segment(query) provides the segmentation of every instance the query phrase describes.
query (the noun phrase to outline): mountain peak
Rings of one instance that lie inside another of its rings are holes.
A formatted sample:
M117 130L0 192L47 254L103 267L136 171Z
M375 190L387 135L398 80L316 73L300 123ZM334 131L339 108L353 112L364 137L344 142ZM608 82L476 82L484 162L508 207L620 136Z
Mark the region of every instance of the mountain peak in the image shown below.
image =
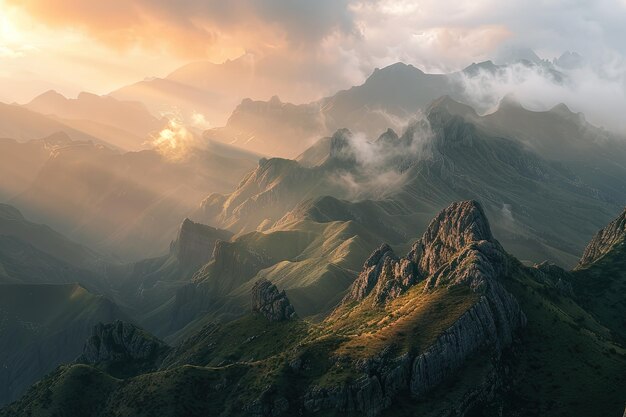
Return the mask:
M66 98L65 96L53 89L51 89L35 97L32 101L46 99L58 99L65 100Z
M398 142L399 138L398 134L391 128L389 128L375 140L377 142L389 144L394 144Z
M430 224L424 236L427 238L431 238L435 235L439 236L442 231L446 233L454 233L463 237L463 244L468 242L493 239L487 218L481 205L476 200L466 200L468 201L455 202L440 212Z
M343 128L336 131L332 136L330 140L330 147L329 156L332 158L348 159L352 156L352 152L349 139L352 135L349 129Z
M617 245L626 241L626 207L621 214L604 228L597 232L586 248L580 261L577 266L577 268L583 268L595 262L613 249Z
M367 78L366 83L376 82L376 81L389 79L388 77L403 79L403 77L409 76L417 74L422 75L424 74L424 72L410 64L406 64L402 62L398 62L382 68L376 68L372 74Z
M387 259L394 260L397 258L392 249L388 244L384 243L371 254L365 262L362 268L362 271L359 276L354 282L343 299L343 303L356 301L360 301L367 297L377 285Z
M418 264L420 272L425 275L430 275L434 273L454 256L470 244L485 241L495 243L487 218L481 205L473 200L453 203L439 213L431 222L420 240L414 244L408 257Z
M509 93L502 97L499 103L496 111L516 110L520 109L524 109L523 107L513 94Z
M406 257L398 258L389 245L383 244L371 254L364 264L362 271L352 285L343 300L343 304L360 301L373 294L374 304L381 304L402 294L422 279L432 275L444 265L472 244L495 244L487 219L482 208L478 202L470 200L452 204L437 215L431 222L427 230L419 241L415 243Z
M495 64L490 60L477 63L473 63L462 70L463 73L472 76L476 76L482 71L487 72L493 74L498 70L499 66Z
M255 283L252 289L252 299L253 311L259 313L267 318L270 322L291 320L297 318L295 311L288 298L284 290L280 292L276 286L266 279L261 279Z
M559 57L554 59L553 63L559 67L567 69L574 69L582 67L585 63L585 59L581 55L576 52L566 51Z
M77 99L80 100L94 100L107 99L111 99L115 100L112 97L108 96L100 96L96 94L84 91L82 91L78 94Z
M176 239L171 246L171 252L176 255L179 262L184 266L195 267L202 265L209 261L212 255L216 240L230 240L232 233L228 231L214 228L200 223L196 223L186 217L181 225Z
M78 362L90 364L101 364L124 363L130 360L141 361L155 361L168 350L167 345L141 329L130 323L117 320L115 322L106 324L100 323L93 328L92 334L86 342L84 346L82 355L78 358Z
M549 111L554 112L566 114L570 114L568 115L574 114L565 103L559 103L551 108Z
M445 95L431 102L426 111L429 116L436 113L446 112L451 115L454 115L462 117L470 116L471 117L476 117L478 116L474 108L466 104L457 101L453 99L448 95Z

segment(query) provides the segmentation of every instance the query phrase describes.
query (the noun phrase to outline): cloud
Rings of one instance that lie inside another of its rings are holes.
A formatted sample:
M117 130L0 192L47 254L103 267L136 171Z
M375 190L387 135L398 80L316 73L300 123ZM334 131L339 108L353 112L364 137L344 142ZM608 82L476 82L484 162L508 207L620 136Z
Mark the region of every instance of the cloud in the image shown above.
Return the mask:
M534 49L544 58L552 58L567 50L577 51L593 63L598 62L608 77L616 78L623 67L619 63L626 55L626 26L626 8L623 0L543 0L535 2L520 0L474 0L470 1L446 0L177 0L92 1L78 0L0 0L3 12L10 7L28 18L27 32L42 32L41 38L54 39L54 30L82 40L72 43L60 35L57 42L72 46L70 52L52 44L37 45L42 59L25 61L23 66L52 68L48 73L63 74L65 79L80 80L95 87L105 84L102 61L124 64L128 73L135 77L139 67L147 75L161 75L186 61L205 60L220 62L247 54L253 56L254 74L266 97L269 89L290 101L309 101L362 82L375 68L402 61L430 72L449 72L458 70L472 63L493 58L499 50L508 47L526 47ZM73 73L68 56L75 62L81 60L80 77ZM104 54L103 47L117 52L120 59L111 59L114 53ZM89 79L88 64L95 75ZM610 67L611 55L618 64ZM118 75L115 80L132 78ZM610 96L609 84L603 87ZM6 48L2 55L10 56Z
M247 50L256 51L286 46L298 47L302 45L316 43L336 31L348 33L352 30L352 20L346 0L292 0L287 2L279 0L177 0L94 1L72 0L5 0L9 5L19 8L46 25L83 31L99 41L117 48L145 48L193 59L234 57Z
M563 73L562 77L555 77L551 69L541 66L530 66L519 63L507 66L494 73L483 71L474 76L460 74L456 80L460 85L464 93L466 102L485 112L493 110L504 96L511 95L525 107L531 110L541 111L549 109L560 103L566 103L574 112L582 112L591 123L615 131L626 132L626 121L623 112L626 107L626 60L611 60L607 62L596 62L573 69L561 69Z
M200 138L196 135L185 126L178 117L172 116L169 121L168 126L160 131L152 140L149 144L168 160L175 161L184 160L192 149L202 146Z
M339 132L335 134L335 149L330 152L337 158L352 161L352 164L346 164L350 169L340 173L333 179L339 186L343 187L351 198L381 198L398 189L406 179L405 172L419 161L433 158L435 153L433 146L433 132L427 119L421 112L404 125L405 129L402 137L397 137L395 132L389 131L375 140L371 140L361 133Z

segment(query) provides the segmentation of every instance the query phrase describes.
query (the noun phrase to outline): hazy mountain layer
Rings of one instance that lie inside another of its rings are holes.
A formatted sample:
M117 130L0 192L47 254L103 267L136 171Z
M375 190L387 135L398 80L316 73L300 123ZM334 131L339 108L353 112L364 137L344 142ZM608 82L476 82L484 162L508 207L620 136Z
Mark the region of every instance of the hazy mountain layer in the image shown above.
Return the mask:
M93 269L97 269L102 262L102 257L91 250L69 239L45 225L32 223L25 219L19 210L9 205L0 203L0 235L14 237L64 262L77 267Z
M65 133L57 133L42 139L31 140L23 143L12 139L0 139L0 153L2 160L0 167L0 200L6 201L20 193L28 187L35 179L43 166L55 150L69 145L73 142Z
M514 60L504 65L496 65L489 61L473 64L461 71L447 74L428 74L413 66L399 62L374 71L362 85L355 86L314 102L303 104L282 103L276 96L267 101L243 100L232 113L224 127L210 129L205 132L205 137L221 141L268 155L292 158L304 151L318 137L328 135L340 128L346 128L372 138L388 128L400 129L426 109L432 101L444 95L449 95L458 100L470 103L483 112L490 110L490 105L472 91L468 91L468 81L483 82L485 77L504 77L512 64L522 65L538 72L550 82L560 84L566 76L553 69L548 62L535 62Z
M53 115L63 119L67 119L69 125L81 126L82 128L94 133L96 137L101 137L104 133L113 145L128 150L134 150L146 147L146 142L149 142L149 135L161 130L166 124L163 120L159 120L148 112L144 105L138 102L119 101L111 97L97 95L83 92L75 99L69 99L54 91L47 91L23 106L29 109L45 115ZM115 140L113 135L105 133L106 126L118 129L119 139ZM127 139L132 135L137 139L128 143L121 138ZM127 131L126 135L119 133ZM99 124L101 129L96 129Z
M12 105L0 103L0 138L10 138L22 142L26 142L30 140L39 139L61 132L65 133L71 139L77 141L88 141L113 147L114 146L101 139L88 133L67 125L55 119L27 109L17 105Z
M160 257L148 259L129 264L112 266L107 269L106 273L118 301L143 326L159 336L166 336L172 332L171 325L171 306L179 289L189 283L194 273L202 266L212 260L216 243L230 240L233 234L225 230L217 229L185 219L180 226L176 238L171 242L169 253Z
M612 191L626 188L626 172L619 164L596 163L593 173L570 158L557 161L546 157L528 142L516 136L515 128L507 139L493 125L500 111L487 118L479 118L472 108L444 97L430 105L427 118L409 125L400 138L390 130L371 143L346 131L341 131L315 145L299 157L298 162L276 158L261 161L257 169L247 176L230 195L214 194L205 199L195 217L201 221L241 233L253 230L267 230L303 202L324 195L349 198L352 202L371 198L370 206L382 205L405 217L416 230L425 227L425 220L442 207L458 199L471 198L481 201L492 218L496 235L520 258L537 262L547 258L569 267L575 263L589 237L619 210L626 196ZM517 111L529 118L553 119L571 131L584 131L579 118L553 111L541 113L530 112L518 107ZM606 151L616 162L625 146L608 137ZM325 221L345 219L345 209L337 208L338 214L328 213ZM588 144L577 153L581 161L590 150ZM585 144L587 137L571 138ZM393 222L387 228L402 230ZM372 225L378 223L373 216Z
M197 207L199 201L210 192L230 190L257 162L257 156L221 145L209 145L203 149L192 147L180 158L174 159L155 150L121 153L93 144L72 142L66 146L55 148L29 184L11 201L31 218L50 225L75 239L124 260L129 260L162 254L175 234L179 223ZM5 178L0 182L12 183L11 178Z

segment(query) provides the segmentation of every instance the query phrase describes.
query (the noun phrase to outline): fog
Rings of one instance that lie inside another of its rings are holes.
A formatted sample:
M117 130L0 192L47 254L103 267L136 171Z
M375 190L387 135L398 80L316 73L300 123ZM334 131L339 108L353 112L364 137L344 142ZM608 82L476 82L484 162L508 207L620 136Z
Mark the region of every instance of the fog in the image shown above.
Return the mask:
M530 65L520 62L501 67L495 72L480 70L477 75L472 76L462 73L457 74L454 79L460 84L463 98L480 112L485 113L493 111L505 95L511 95L526 108L537 111L545 111L560 103L565 103L573 112L582 112L587 120L594 125L622 133L626 133L626 67L623 61L616 58L607 62L588 62L578 68L568 69L546 63L537 65Z

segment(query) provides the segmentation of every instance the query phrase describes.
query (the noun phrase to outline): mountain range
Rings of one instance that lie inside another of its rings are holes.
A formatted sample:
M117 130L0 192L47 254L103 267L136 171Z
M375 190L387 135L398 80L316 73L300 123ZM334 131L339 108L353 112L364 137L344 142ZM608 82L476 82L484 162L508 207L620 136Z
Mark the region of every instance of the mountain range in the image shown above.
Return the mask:
M203 62L188 65L162 79L146 80L104 96L82 93L74 100L50 91L23 105L0 105L0 173L0 407L0 416L293 416L621 416L626 396L625 272L626 240L626 139L591 123L563 103L542 111L529 110L508 94L490 111L469 97L463 80L506 73L513 64L536 70L556 84L567 82L567 68L579 66L581 57L571 53L551 62L541 60L529 50L446 74L428 74L402 62L375 71L363 84L306 104L243 99L223 126L206 129L206 122L250 92L275 94L271 83L254 85L250 64L244 58L218 65ZM180 114L163 114L180 103Z
M413 66L399 62L374 71L362 84L310 103L302 104L283 103L276 95L268 101L245 99L233 111L224 127L209 129L204 134L206 138L222 141L262 153L289 158L293 158L311 145L318 137L330 134L340 128L346 128L370 137L379 134L388 128L398 129L403 127L420 112L425 110L432 101L446 95L476 107L481 113L492 110L489 104L473 95L468 86L470 81L488 77L495 79L505 76L511 65L521 65L537 71L551 83L560 84L566 76L553 67L544 68L548 63L523 60L497 65L490 61L475 63L458 72L446 74L429 74Z
M268 280L260 280L250 289L249 313L224 324L209 323L175 347L167 347L139 329L118 322L108 327L96 327L76 362L58 368L29 390L21 400L4 409L0 415L19 415L66 413L77 415L182 415L309 415L442 415L554 415L585 416L618 415L623 411L625 352L616 339L621 333L606 327L612 320L585 307L603 299L604 294L588 292L592 280L604 280L624 240L624 232L611 225L590 242L590 252L603 251L601 258L583 260L579 269L571 273L545 262L528 268L507 253L493 236L482 206L474 201L455 202L437 214L424 233L402 257L386 244L373 251L343 298L326 318L318 323L302 320L290 301L290 291L280 291ZM610 232L622 235L610 245L602 238ZM119 374L133 363L138 365L135 372ZM79 394L74 387L89 382ZM624 286L619 277L614 285ZM595 276L588 273L598 266Z
M88 133L124 150L136 150L145 148L150 141L150 135L160 131L167 125L166 121L158 119L149 112L141 102L119 101L109 96L100 96L84 92L80 93L76 99L69 99L55 91L48 91L36 97L23 107L44 115L49 115L67 125Z
M4 169L20 171L26 178L18 184L9 176L0 181L0 189L6 188L12 205L19 207L28 217L49 225L69 236L114 257L130 260L164 253L181 220L197 206L198 202L210 192L225 191L236 185L238 178L254 166L259 156L218 144L209 144L201 147L191 146L183 158L173 159L155 149L132 152L121 152L89 142L75 142L64 136L62 145L50 147L50 140L22 143L6 142L7 157L20 165L12 168L10 164Z

